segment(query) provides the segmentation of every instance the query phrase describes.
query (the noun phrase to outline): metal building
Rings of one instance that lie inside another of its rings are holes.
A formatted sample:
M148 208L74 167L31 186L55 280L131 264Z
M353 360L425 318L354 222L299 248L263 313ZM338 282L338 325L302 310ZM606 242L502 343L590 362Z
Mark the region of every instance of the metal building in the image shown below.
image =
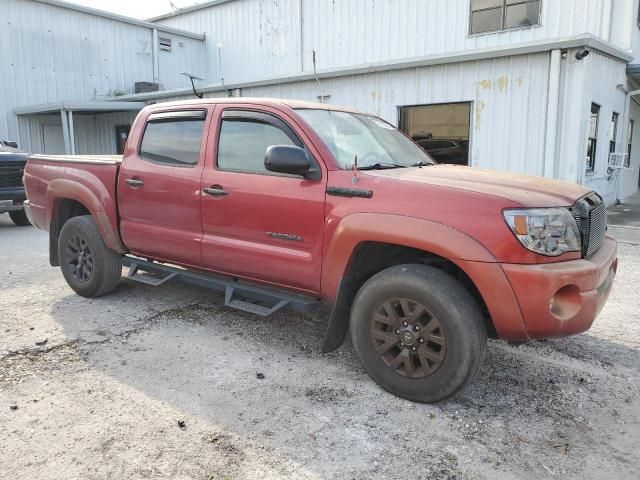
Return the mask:
M637 0L214 0L161 17L146 23L73 7L75 14L104 18L104 29L91 29L92 36L104 32L99 41L114 42L115 47L98 50L115 71L103 75L118 77L119 82L86 82L87 71L72 62L65 65L83 79L65 82L71 88L47 92L47 99L36 102L26 90L10 95L14 102L7 111L8 122L19 123L20 140L30 151L48 150L40 141L46 126L38 114L38 103L107 101L120 109L124 102L132 102L134 110L145 102L189 98L192 94L188 80L178 74L188 71L206 79L197 86L207 96L264 96L319 100L378 114L408 132L422 146L447 161L559 178L586 184L600 193L610 204L638 191L640 162L640 106L635 99L640 87L640 26ZM75 149L90 153L115 152L115 127L125 128L133 112L101 114L78 114L93 120L75 126ZM26 17L9 13L14 25L45 36L47 25L36 12L43 8L62 10L61 1L18 0L10 3L30 12ZM134 81L163 83L162 90L145 93L128 93ZM132 31L130 40L106 33L110 27ZM141 38L149 40L147 57L142 58ZM131 66L131 57L146 61ZM64 57L52 67L63 69ZM98 92L86 91L85 83ZM164 50L168 39L172 50Z

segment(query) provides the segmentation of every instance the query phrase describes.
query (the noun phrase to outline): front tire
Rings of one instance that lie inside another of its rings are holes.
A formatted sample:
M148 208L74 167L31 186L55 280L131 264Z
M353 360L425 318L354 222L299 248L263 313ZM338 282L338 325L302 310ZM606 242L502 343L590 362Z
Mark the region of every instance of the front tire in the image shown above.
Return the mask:
M9 212L10 217L14 224L18 226L30 226L31 224L29 221L25 211L23 210L15 210Z
M94 220L90 215L71 218L65 223L60 232L58 243L58 256L63 276L71 288L81 296L92 298L105 295L115 290L121 277L122 267L122 256L108 248L105 244Z
M421 265L402 265L386 269L370 278L359 291L352 306L350 324L352 342L366 371L384 389L398 396L415 402L430 403L450 398L461 390L475 377L485 356L487 337L486 328L480 308L470 293L450 275L432 267Z

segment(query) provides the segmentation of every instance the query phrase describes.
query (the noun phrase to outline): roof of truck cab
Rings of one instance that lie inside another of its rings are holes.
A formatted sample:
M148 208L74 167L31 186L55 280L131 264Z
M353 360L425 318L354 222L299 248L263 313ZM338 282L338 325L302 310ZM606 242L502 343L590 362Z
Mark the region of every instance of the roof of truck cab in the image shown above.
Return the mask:
M316 109L342 111L356 113L360 113L353 109L346 107L330 104L290 99L264 98L260 97L225 97L223 98L215 98L195 99L156 103L149 106L156 108L187 106L209 105L216 104L252 104L279 107L287 107L293 109Z

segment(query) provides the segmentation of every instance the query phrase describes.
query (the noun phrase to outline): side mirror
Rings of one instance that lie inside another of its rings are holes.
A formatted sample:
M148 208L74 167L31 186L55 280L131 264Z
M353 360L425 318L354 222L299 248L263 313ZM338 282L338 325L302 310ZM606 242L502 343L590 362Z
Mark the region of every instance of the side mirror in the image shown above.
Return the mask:
M264 162L265 168L269 171L286 174L299 175L305 178L313 179L315 176L312 170L312 163L306 150L295 146L274 145L267 148Z

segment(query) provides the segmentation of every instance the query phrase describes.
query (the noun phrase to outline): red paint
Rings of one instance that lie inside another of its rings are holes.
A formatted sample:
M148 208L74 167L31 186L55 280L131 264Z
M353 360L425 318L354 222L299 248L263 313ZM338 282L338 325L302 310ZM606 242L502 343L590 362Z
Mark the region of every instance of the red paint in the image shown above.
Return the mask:
M616 266L616 242L611 239L589 260L580 259L580 253L568 253L556 258L540 256L521 247L503 220L502 211L507 208L569 206L589 192L584 187L546 179L456 166L446 166L358 172L355 186L352 172L341 170L315 132L295 113L295 107L331 108L325 105L258 99L224 99L158 104L144 108L133 125L122 164L105 165L53 162L41 158L29 160L25 175L27 191L37 225L46 230L56 214L56 202L67 197L82 203L98 220L101 232L110 248L199 269L208 270L309 293L333 302L354 249L364 241L386 242L423 250L450 259L470 277L485 301L499 337L512 340L561 336L584 331L590 326L609 293L598 295L596 290ZM293 178L222 171L216 168L217 140L223 110L230 108L256 110L277 116L294 131L320 166L323 178L315 181ZM139 158L137 153L147 116L153 113L188 109L208 110L199 162L196 168L179 168L151 164ZM349 198L325 195L326 186L371 190L373 198ZM221 186L229 195L214 198L202 192L202 188ZM270 237L267 231L298 236L297 242ZM556 316L548 309L552 298L564 286L556 304ZM126 183L126 179L143 179L145 185L136 189Z

